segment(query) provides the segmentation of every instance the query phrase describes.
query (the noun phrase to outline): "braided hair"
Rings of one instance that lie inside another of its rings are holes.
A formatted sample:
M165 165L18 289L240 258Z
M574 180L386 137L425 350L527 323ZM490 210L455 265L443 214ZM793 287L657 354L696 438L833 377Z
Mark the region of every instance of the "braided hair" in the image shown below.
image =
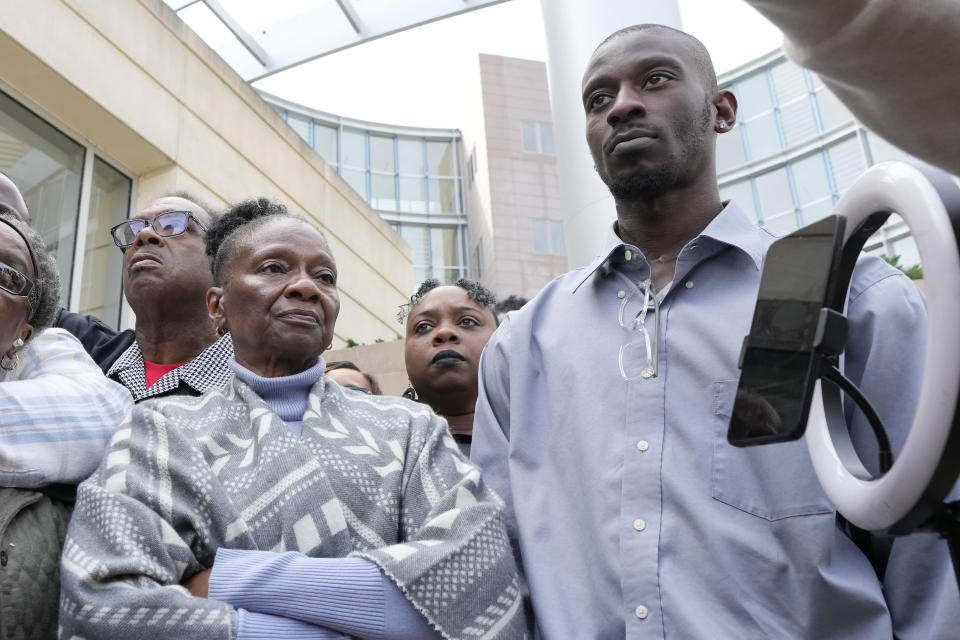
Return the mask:
M218 217L206 234L206 246L205 251L210 260L215 285L222 286L229 278L230 257L238 242L251 236L253 232L265 225L270 220L283 217L304 221L301 217L290 214L285 206L260 196L260 198L246 200L235 205Z

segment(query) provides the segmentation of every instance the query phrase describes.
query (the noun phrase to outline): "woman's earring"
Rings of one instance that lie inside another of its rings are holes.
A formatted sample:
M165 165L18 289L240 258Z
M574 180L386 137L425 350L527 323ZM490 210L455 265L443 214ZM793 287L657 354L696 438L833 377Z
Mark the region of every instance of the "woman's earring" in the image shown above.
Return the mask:
M0 368L6 371L11 371L15 370L18 366L20 362L19 355L14 353L14 358L11 360L10 356L4 355L0 360Z
M21 338L17 338L13 343L13 347L17 349L21 348L24 344L24 342Z
M402 393L401 397L414 401L418 401L417 395L415 390L409 382L407 389Z

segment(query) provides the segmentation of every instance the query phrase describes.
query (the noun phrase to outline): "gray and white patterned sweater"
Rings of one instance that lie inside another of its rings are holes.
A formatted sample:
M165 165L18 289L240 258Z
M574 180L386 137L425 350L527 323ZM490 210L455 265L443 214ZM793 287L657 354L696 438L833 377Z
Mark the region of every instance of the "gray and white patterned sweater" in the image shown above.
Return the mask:
M301 437L297 438L248 386L234 378L225 387L198 397L178 397L141 403L116 433L98 471L80 486L62 557L61 637L67 639L233 638L231 605L192 596L179 584L212 564L218 547L301 552L312 557L360 556L374 562L446 638L522 638L527 633L519 580L503 520L501 499L481 483L479 470L461 455L444 422L425 407L402 399L347 393L322 377L311 390Z

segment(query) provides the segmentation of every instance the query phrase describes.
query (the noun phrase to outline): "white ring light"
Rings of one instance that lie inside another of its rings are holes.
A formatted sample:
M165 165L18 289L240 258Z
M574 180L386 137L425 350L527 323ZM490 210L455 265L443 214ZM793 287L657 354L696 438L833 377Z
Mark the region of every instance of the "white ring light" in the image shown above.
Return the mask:
M880 478L872 478L856 457L843 416L840 391L832 385L816 382L805 437L816 473L829 499L847 520L865 530L907 533L929 514L934 502L941 503L958 475L954 469L942 470L941 463L960 467L960 461L942 460L951 434L958 397L960 367L960 267L955 230L937 189L917 167L890 161L871 167L840 199L835 213L847 217L844 243L869 215L879 212L895 212L904 218L918 245L924 270L928 317L927 345L922 387L914 419L903 448L891 469Z

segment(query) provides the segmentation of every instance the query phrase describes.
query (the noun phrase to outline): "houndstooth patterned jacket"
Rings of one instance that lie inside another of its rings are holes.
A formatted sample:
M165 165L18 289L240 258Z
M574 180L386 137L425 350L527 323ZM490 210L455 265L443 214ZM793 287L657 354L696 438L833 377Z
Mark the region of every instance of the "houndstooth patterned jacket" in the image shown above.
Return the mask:
M425 407L399 398L347 394L324 377L311 389L301 437L297 438L250 388L237 379L200 397L175 397L142 403L118 430L98 471L81 485L62 560L61 638L122 638L233 638L231 605L193 597L179 584L212 564L218 547L301 552L312 557L360 556L374 562L446 638L524 638L526 630L518 576L502 517L502 501L481 482L479 470L461 456L444 422Z

